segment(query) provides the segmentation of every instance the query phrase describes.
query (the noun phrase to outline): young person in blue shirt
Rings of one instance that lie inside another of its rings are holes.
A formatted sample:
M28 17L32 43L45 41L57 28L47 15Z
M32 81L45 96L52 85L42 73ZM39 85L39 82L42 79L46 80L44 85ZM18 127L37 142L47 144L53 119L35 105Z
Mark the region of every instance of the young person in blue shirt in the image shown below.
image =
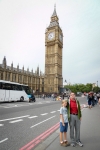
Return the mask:
M65 147L70 145L67 140L67 135L68 125L68 121L67 108L67 100L62 100L62 107L60 109L60 145Z

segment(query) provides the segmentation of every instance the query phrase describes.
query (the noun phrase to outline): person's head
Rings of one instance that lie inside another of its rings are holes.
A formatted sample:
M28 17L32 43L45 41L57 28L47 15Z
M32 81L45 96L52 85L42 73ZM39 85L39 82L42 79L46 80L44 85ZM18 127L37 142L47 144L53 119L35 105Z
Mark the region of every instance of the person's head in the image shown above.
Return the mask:
M89 96L92 96L94 94L91 92L89 92Z
M72 99L75 99L75 93L72 92L70 95L71 100Z
M65 107L67 106L67 99L63 100L62 101L62 106Z

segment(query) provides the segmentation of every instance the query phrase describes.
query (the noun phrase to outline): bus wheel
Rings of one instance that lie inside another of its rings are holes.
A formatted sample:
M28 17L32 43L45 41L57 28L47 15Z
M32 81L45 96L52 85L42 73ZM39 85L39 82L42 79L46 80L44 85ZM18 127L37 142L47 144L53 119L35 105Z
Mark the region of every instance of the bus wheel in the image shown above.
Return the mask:
M20 101L24 101L24 97L22 96L21 95Z

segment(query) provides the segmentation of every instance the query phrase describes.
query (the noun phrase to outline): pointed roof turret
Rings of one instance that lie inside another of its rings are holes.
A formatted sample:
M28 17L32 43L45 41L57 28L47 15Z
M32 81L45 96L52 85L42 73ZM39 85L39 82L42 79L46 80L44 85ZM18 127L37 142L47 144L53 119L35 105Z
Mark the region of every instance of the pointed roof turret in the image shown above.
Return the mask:
M6 64L6 57L4 56L3 60L3 64Z
M2 64L5 69L7 65L7 63L6 58L5 55L2 63Z
M27 69L27 72L29 72L29 66Z
M19 63L17 66L17 71L19 71Z
M56 3L54 6L54 11L52 15L52 17L57 16L56 9Z
M13 61L11 65L11 70L13 70Z
M24 66L23 64L22 70L24 73Z

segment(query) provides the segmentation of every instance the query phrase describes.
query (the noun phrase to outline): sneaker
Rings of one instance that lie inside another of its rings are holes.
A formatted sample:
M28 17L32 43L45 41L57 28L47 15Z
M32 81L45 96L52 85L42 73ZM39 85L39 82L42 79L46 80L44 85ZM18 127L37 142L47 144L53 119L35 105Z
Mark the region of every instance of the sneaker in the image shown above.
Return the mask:
M70 144L72 145L70 146L75 147L75 144L73 143Z
M82 145L81 141L77 142L76 143L81 147L83 147L83 143Z

